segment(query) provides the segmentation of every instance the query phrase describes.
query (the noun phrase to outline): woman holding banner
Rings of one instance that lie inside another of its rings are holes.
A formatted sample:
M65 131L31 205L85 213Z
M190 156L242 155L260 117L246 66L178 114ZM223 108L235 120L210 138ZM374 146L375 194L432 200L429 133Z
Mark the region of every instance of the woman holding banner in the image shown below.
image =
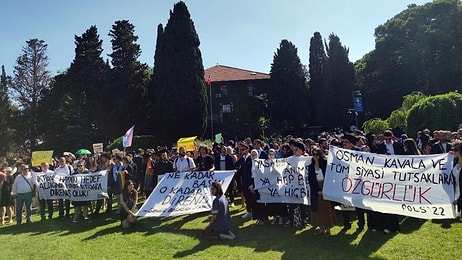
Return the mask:
M454 184L455 200L453 203L453 205L457 206L456 210L457 216L461 217L460 216L462 207L462 198L461 194L462 186L462 177L461 173L462 165L462 143L461 141L457 141L454 143L452 143L452 151L457 162L454 166L451 172L454 177L455 182Z
M121 226L125 229L130 228L136 221L136 216L137 208L136 208L138 201L138 194L135 188L134 181L129 179L125 184L120 195L120 203L121 207L120 214Z
M310 188L311 212L311 223L313 227L320 227L318 234L323 235L330 235L330 229L335 225L335 221L336 217L334 208L331 202L323 199L323 187L324 179L326 171L327 160L323 150L317 147L312 149L312 162L308 168L308 176Z

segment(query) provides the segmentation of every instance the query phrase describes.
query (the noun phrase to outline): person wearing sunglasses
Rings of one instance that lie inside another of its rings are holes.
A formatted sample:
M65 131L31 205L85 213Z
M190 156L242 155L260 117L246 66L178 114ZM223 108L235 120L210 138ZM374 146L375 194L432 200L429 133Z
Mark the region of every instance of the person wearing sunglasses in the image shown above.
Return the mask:
M19 168L21 173L17 175L13 184L12 191L13 196L16 201L15 210L16 208L16 221L19 226L22 222L22 212L23 206L25 206L26 214L26 223L32 223L31 218L32 204L32 200L37 184L35 177L29 170L29 166L25 164L21 164Z
M318 234L323 235L330 235L330 229L335 225L335 221L336 217L334 207L330 200L324 200L323 195L323 185L326 171L327 161L324 151L317 147L312 150L312 161L308 168L308 176L310 188L311 214L311 223L314 228L319 227Z

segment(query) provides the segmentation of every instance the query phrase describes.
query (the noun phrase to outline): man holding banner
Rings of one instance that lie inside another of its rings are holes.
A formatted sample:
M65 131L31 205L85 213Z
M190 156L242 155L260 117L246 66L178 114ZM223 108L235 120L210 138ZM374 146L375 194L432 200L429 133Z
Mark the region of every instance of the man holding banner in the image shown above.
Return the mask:
M227 200L223 193L223 189L221 183L217 182L213 182L210 189L212 194L215 198L212 204L212 208L211 212L212 214L211 220L206 228L203 232L203 236L207 238L214 238L227 239L231 240L235 238L235 235L230 231L231 224L230 215Z
M46 220L45 213L46 207L47 209L48 215L48 219L52 219L53 211L53 200L51 199L46 199L43 193L39 188L39 201L40 211L41 221L42 221ZM41 166L41 174L53 174L54 172L50 170L49 169L49 164L46 162L42 162L40 168Z

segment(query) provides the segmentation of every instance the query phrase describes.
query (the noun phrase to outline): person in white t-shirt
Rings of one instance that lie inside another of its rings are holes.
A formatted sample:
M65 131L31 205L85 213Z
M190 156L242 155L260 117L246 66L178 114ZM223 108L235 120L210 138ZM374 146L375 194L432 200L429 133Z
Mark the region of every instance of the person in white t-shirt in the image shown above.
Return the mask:
M196 167L194 160L186 155L186 151L185 147L180 147L179 150L179 156L175 159L173 163L173 167L174 171L179 172L193 171Z
M74 171L73 167L71 165L67 164L66 158L64 157L60 157L58 163L58 167L54 168L55 173L67 176L71 175ZM58 202L58 206L59 218L70 218L70 200L59 199ZM64 212L64 204L65 206L65 215Z
M12 194L16 201L15 210L16 208L16 220L18 225L22 223L22 213L23 205L25 205L26 215L26 219L27 223L32 223L31 218L32 204L32 200L37 184L35 177L29 170L29 166L24 164L19 167L21 173L17 175L13 184L12 190Z

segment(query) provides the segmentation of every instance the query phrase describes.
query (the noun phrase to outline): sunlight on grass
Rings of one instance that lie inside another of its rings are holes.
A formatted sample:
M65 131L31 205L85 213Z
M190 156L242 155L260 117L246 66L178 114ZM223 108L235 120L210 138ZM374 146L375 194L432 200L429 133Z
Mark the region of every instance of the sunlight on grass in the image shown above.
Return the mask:
M358 232L356 220L349 231L343 232L341 226L333 227L331 237L317 236L311 225L302 229L288 228L278 225L255 226L254 221L241 219L244 210L239 206L231 208L233 231L237 236L236 240L226 241L203 240L199 235L209 221L209 213L167 218L140 218L137 224L128 232L123 232L116 215L108 216L103 215L96 219L74 223L69 220L56 219L39 222L37 214L33 216L34 224L12 225L0 226L0 239L4 245L1 259L118 259L125 258L170 259L178 258L193 259L295 259L449 259L459 259L458 251L462 224L459 220L427 221L410 218L401 218L401 233L387 234L380 232L364 231ZM32 245L39 250L24 250L24 245ZM342 223L341 214L338 214L338 223Z

